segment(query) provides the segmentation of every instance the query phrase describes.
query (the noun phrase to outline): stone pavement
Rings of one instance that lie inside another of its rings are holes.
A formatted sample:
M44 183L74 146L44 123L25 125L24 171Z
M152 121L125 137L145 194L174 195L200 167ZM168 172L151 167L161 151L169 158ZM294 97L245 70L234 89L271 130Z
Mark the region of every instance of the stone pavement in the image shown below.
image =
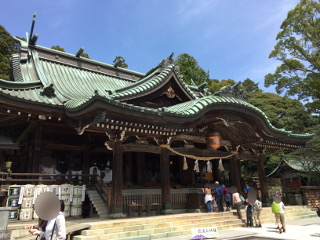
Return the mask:
M310 219L305 219L290 221L286 222L286 233L279 234L279 231L275 227L277 226L274 224L266 224L261 228L236 228L228 230L220 231L218 239L224 240L228 239L247 240L264 240L275 239L298 240L315 240L320 239L320 218L308 218ZM167 240L187 240L191 239L191 233L190 236L183 236L168 238L164 238Z

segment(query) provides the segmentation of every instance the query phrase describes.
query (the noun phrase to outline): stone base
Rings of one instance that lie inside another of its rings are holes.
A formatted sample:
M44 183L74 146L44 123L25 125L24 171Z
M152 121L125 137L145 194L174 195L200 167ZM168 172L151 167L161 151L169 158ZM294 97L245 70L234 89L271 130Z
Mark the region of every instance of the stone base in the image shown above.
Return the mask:
M6 240L10 239L11 231L0 231L0 240Z
M126 218L127 216L125 214L121 213L111 213L109 216L109 217L114 219L119 218Z
M161 214L173 214L173 209L163 209L162 211L161 209Z

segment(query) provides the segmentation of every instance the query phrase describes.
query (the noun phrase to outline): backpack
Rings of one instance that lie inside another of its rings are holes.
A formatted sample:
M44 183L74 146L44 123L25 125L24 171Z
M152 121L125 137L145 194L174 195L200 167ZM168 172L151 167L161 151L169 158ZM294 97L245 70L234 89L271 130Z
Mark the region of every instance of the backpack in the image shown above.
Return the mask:
M245 200L243 196L239 194L240 200L243 202L245 202Z
M260 201L256 201L254 204L254 206L257 211L261 211L262 209L261 202Z

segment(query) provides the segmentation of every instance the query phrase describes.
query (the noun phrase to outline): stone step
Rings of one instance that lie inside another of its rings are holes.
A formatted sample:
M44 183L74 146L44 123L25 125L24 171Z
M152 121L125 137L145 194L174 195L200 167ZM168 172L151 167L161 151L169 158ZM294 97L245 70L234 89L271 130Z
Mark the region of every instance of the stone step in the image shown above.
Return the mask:
M82 236L75 236L73 240L87 239L92 240L115 239L155 239L186 235L190 235L191 229L193 228L202 227L217 226L219 231L239 227L245 226L245 220L238 220L234 209L233 211L222 213L199 213L165 216L159 216L142 219L141 218L133 219L124 219L120 220L99 222L93 224L90 230L84 230L81 232ZM286 220L303 219L301 218L317 217L316 213L303 206L297 207L286 207ZM274 214L271 212L271 208L265 208L261 213L262 224L275 222ZM242 210L243 217L245 218L245 211Z

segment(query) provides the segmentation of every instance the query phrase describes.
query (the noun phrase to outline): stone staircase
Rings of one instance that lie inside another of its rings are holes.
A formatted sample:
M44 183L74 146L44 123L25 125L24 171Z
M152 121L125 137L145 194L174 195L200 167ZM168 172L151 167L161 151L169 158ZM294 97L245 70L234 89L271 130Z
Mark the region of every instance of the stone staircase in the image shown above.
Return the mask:
M90 223L91 226L89 230L83 230L80 235L73 237L73 240L94 240L115 239L126 240L130 239L135 240L141 240L160 239L177 236L186 235L191 236L191 228L217 226L219 231L234 228L245 226L245 221L237 219L236 210L231 210L233 211L221 213L190 213L171 215L167 215L143 218L124 219L112 220L107 220ZM304 206L290 206L286 208L286 221L291 220L313 217L317 217L316 213L311 211L310 207ZM261 216L262 224L275 222L274 214L272 214L270 207L262 209ZM244 210L242 210L243 218L246 216Z
M89 195L88 196L97 212L99 216L99 218L107 218L107 214L108 210L106 205L101 197L97 191L98 190L88 190L85 192Z
M85 230L81 232L82 235L72 237L75 240L86 239L91 240L114 239L121 239L126 240L128 239L145 240L170 237L190 234L192 228L202 227L217 226L219 230L222 230L244 226L244 221L237 219L233 212L227 212L223 213L200 213L169 215L141 218L114 220L96 222L91 224L90 230Z

